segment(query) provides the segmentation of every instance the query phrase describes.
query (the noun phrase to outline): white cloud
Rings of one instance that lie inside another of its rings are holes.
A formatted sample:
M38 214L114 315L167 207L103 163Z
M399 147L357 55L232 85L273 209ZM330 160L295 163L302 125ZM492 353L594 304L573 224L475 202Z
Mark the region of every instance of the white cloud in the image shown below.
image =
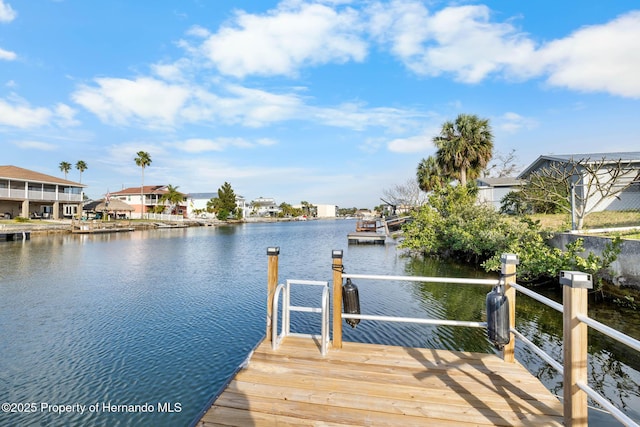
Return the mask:
M425 152L432 148L433 148L432 136L428 136L425 134L404 138L400 138L390 141L387 145L388 150L392 152L407 153Z
M196 153L212 151L224 151L227 147L248 148L255 145L243 138L223 138L209 139L195 138L183 141L176 144L177 148L184 151L192 153Z
M60 103L55 106L55 113L57 117L57 120L60 126L65 127L72 126L76 126L81 123L75 119L76 110L65 104Z
M0 0L0 23L4 23L13 21L16 17L18 13L14 11L10 5L4 2L4 0Z
M40 127L49 123L53 115L50 109L41 107L31 108L26 102L19 100L12 104L0 98L0 126L9 126L23 129Z
M242 78L248 75L293 75L303 66L331 63L344 63L350 61L361 61L365 58L367 51L366 43L360 38L360 21L356 12L348 8L340 11L324 5L315 3L290 2L280 4L279 8L264 15L253 15L243 12L237 12L233 20L206 40L201 47L202 53L224 74Z
M388 3L375 3L369 9L369 27L372 35L404 63L406 67L418 75L435 76L450 74L457 80L466 83L477 83L492 75L521 79L546 78L550 85L581 91L599 91L625 97L640 98L640 81L637 77L637 71L640 67L640 50L637 45L640 38L640 11L632 11L604 24L585 27L564 38L538 45L531 36L520 31L511 21L493 22L491 10L486 5L471 5L447 7L438 11L429 11L422 2L414 0L394 0Z
M53 144L39 141L27 140L22 141L14 141L13 144L19 148L24 149L33 149L43 151L53 151L57 149L57 146Z
M370 108L362 104L354 103L345 103L335 107L308 107L304 112L305 115L323 124L333 126L346 128L356 130L364 130L368 128L375 127L382 128L395 133L402 132L408 129L412 129L416 126L416 122L425 118L427 114L407 109L403 109L384 107L376 107Z
M197 25L193 25L187 32L187 35L200 38L207 38L211 33L205 28Z
M13 52L0 48L0 60L4 60L11 61L16 59L17 58L17 54Z
M578 30L566 38L550 42L538 51L535 62L549 74L548 84L565 87L573 90L605 92L625 97L640 98L640 79L638 75L640 68L640 11L633 11L605 24L586 27Z
M508 133L514 133L522 129L527 129L527 130L535 128L537 126L537 122L531 118L527 118L516 113L512 112L507 112L500 117L496 120L498 128Z
M498 72L513 64L520 64L529 58L534 49L534 43L509 23L495 23L490 21L490 9L483 5L447 7L431 15L421 2L398 0L387 5L377 4L370 11L372 32L380 40L390 45L391 52L398 56L410 70L420 75L437 76L447 72L453 74L457 80L467 83L477 83L492 73Z
M149 127L156 128L164 128L173 126L177 115L189 96L189 90L181 86L168 84L162 81L146 77L134 80L115 78L99 78L95 80L98 86L83 85L71 95L73 100L98 116L104 122L119 125L127 125L132 120L138 121Z

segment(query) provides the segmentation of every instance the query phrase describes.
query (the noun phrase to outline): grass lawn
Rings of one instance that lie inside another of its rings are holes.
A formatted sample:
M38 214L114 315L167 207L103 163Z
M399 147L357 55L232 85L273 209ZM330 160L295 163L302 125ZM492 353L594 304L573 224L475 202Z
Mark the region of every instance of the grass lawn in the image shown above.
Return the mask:
M619 227L640 226L640 211L624 211L620 212L608 211L603 212L596 212L587 216L584 223L584 229L607 228ZM542 228L553 231L563 231L571 229L571 219L569 214L537 214L531 216L532 219L540 222ZM635 233L636 237L631 237L623 236L629 238L637 238L638 233Z

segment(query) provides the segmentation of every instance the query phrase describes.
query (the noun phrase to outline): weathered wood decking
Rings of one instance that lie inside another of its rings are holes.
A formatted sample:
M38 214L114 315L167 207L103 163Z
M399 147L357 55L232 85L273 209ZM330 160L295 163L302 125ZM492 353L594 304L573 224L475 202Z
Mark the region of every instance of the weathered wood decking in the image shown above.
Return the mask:
M240 371L199 422L197 426L307 426L311 425L334 426L421 426L508 425L539 426L562 425L562 404L540 382L518 363L507 363L495 355L344 342L341 350L330 350L326 357L322 357L317 343L310 339L289 336L278 350L272 351L270 342L263 341L253 354L247 367Z

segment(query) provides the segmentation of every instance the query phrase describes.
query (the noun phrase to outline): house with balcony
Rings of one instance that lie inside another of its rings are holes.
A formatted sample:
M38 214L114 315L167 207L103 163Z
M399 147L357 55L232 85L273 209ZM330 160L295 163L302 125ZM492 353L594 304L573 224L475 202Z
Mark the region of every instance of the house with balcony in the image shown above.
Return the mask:
M259 197L259 198L252 200L250 208L251 216L264 217L276 217L282 210L277 206L274 198Z
M49 218L54 219L71 218L82 210L83 196L83 190L86 186L80 183L75 182L15 166L0 166L0 217L9 219L17 217L34 218Z
M129 205L134 209L131 218L142 218L145 213L164 213L181 216L187 218L187 195L183 193L183 201L176 206L167 201L163 201L162 197L168 193L168 185L150 185L152 186L132 187L109 193L110 197L123 201Z

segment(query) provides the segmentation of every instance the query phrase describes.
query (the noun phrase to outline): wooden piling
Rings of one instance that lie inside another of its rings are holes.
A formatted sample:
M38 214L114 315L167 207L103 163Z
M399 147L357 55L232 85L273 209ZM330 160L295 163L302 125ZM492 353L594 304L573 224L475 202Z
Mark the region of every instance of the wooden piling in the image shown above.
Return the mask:
M332 345L334 349L342 349L342 284L343 279L342 277L343 265L342 260L343 254L342 250L332 250L332 257L333 283L333 332Z
M267 294L267 308L266 331L266 340L271 343L272 333L273 305L273 297L277 288L278 276L278 269L279 247L269 247L267 250L268 259L267 282L268 291Z
M507 297L509 304L509 329L511 330L515 329L516 297L516 289L510 285L516 282L516 266L518 263L517 255L513 254L502 254L501 259L502 264L501 271L505 286L505 296ZM515 363L515 335L510 331L510 342L503 347L503 361L510 363Z
M578 319L578 315L588 316L588 289L592 288L591 275L579 272L561 271L560 282L563 287L563 348L564 370L563 379L564 419L565 425L571 427L588 426L588 409L587 394L579 387L578 383L587 384L588 326Z

